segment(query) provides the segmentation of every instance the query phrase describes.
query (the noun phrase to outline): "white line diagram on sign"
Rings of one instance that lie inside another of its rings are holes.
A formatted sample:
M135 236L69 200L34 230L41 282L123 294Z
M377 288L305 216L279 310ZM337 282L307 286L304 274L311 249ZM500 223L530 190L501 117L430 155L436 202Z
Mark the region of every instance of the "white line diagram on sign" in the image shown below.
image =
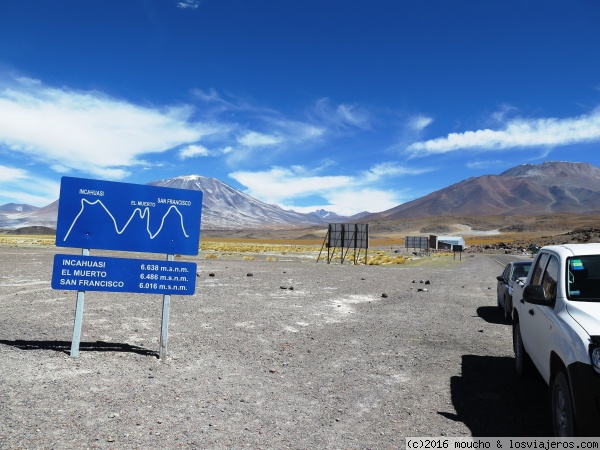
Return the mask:
M62 177L57 226L57 246L66 247L175 254L197 255L199 250L200 223L202 206L202 192L197 190L172 188L66 177Z
M68 230L63 240L66 241L71 231L79 218L83 213L85 208L85 204L94 205L99 203L109 216L112 219L116 233L120 235L125 231L137 213L140 217L142 219L146 218L146 229L150 239L154 239L161 231L164 225L165 219L173 209L174 209L179 216L182 231L185 237L189 237L189 234L185 231L184 219L182 214L176 206L172 205L163 216L161 222L160 226L154 235L150 229L150 215L151 215L149 207L145 207L143 211L139 208L135 208L125 225L119 231L117 221L110 211L101 200L96 200L91 202L84 198L81 201L81 208Z

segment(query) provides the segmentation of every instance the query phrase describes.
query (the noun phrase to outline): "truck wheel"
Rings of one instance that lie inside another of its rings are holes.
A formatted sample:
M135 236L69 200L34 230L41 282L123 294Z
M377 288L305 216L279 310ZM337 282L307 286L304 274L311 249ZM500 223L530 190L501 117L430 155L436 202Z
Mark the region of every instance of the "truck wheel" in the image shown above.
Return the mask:
M531 375L533 371L533 364L523 345L522 339L520 331L520 325L518 321L513 324L513 346L515 357L515 367L518 377L527 377Z
M555 437L572 437L575 435L574 430L574 420L571 396L569 386L563 371L558 371L553 380L551 392L551 413L553 424L553 429Z

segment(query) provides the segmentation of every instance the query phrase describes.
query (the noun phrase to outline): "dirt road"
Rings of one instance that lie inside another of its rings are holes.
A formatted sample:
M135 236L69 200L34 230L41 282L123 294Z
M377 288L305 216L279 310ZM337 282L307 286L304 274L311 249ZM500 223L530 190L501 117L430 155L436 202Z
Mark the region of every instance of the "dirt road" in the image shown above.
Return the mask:
M517 381L513 367L511 331L496 309L495 286L501 267L487 255L441 260L417 266L356 266L297 261L246 261L197 259L199 273L195 296L172 296L167 361L158 360L162 295L86 293L81 351L78 359L69 358L76 293L50 289L54 248L1 247L0 256L0 449L34 448L47 449L87 448L144 449L152 448L379 449L403 448L405 436L548 436L545 384L539 379Z

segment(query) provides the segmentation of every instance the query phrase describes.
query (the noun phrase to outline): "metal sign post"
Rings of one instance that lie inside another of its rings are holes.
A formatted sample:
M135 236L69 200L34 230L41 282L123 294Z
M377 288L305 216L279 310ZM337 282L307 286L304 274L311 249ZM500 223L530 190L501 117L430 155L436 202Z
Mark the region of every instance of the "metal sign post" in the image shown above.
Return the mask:
M459 255L459 260L462 261L462 257L463 247L462 245L458 245L454 244L456 245L452 245L452 249L454 254L454 261L456 258L456 254L458 251Z
M159 359L163 360L167 357L168 335L169 314L170 310L170 301L171 297L170 294L165 294L163 297L163 304L161 324L161 333L159 351ZM167 261L173 261L175 255L167 255Z
M79 347L80 343L82 326L83 318L83 314L85 295L85 291L78 291L77 294L76 307L74 323L72 342L70 354L71 358L77 358L79 355ZM90 249L82 249L82 256L90 256Z

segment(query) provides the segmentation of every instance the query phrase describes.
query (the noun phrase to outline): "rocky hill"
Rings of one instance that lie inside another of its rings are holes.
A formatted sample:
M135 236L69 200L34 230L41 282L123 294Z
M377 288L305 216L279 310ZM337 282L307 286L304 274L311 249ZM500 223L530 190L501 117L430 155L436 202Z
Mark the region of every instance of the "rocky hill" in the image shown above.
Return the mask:
M467 179L418 199L400 205L386 211L368 216L366 220L410 218L444 216L488 216L537 215L558 213L579 214L588 214L600 211L600 168L586 163L560 162L550 161L538 165L526 164L513 168L498 175L486 175Z

